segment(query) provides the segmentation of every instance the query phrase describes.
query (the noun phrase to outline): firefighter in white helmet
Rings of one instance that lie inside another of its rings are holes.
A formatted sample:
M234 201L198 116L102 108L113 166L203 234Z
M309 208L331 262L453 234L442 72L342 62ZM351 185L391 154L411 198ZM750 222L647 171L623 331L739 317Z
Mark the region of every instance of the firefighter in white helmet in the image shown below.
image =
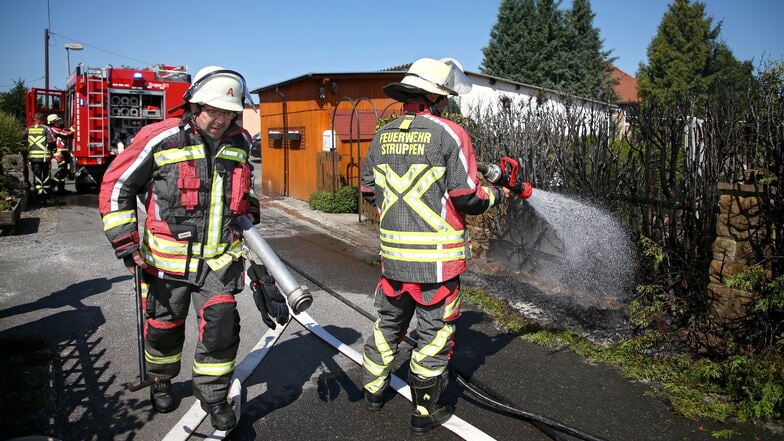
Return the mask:
M63 128L63 120L58 114L50 114L47 118L47 122L54 138L53 146L49 150L54 152L54 158L57 164L57 168L52 178L53 183L56 187L59 193L65 193L65 182L67 177L73 178L72 162L72 157L69 149L74 132L72 129L67 129Z
M191 306L195 311L199 329L192 369L193 392L217 430L230 430L237 422L227 395L239 343L240 320L234 296L244 287L241 230L236 215L246 215L256 224L259 219L259 201L253 189L252 168L249 162L250 135L236 123L247 101L252 105L243 76L236 72L215 65L199 70L184 96L186 108L182 118L171 118L142 128L128 147L112 162L103 179L99 196L99 207L106 234L118 258L122 258L131 272L143 269L142 291L146 293L144 334L146 371L155 382L151 388L151 402L158 412L171 412L179 405L172 392L171 379L179 373L185 334L185 319ZM141 238L137 232L136 198L140 193L145 195L146 217Z
M463 214L481 214L502 202L508 194L508 189L480 185L473 147L468 134L456 123L440 116L450 97L469 92L472 85L456 60L423 58L412 64L402 80L385 86L383 90L387 96L404 103L404 115L378 130L370 146L362 174L361 191L364 198L379 209L382 275L376 289L377 319L364 346L363 377L364 393L368 409L376 411L382 408L394 356L412 318L416 313L418 342L411 355L408 381L412 391L413 408L410 425L413 434L422 435L449 419L454 407L437 402L446 384L446 369L453 350L454 322L460 315L460 274L465 271L470 246Z

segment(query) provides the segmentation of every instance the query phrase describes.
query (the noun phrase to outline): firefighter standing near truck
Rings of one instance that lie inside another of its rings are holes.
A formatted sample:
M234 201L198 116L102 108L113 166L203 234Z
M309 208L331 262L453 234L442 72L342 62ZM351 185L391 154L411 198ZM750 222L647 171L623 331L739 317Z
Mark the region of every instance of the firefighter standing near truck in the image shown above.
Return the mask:
M379 209L382 275L376 289L375 302L377 317L370 336L364 344L363 382L366 405L370 410L379 411L384 403L384 391L388 388L391 364L412 318L416 313L418 341L410 359L408 381L411 388L413 409L410 424L412 434L422 435L449 419L454 411L454 407L439 403L439 397L446 386L446 369L453 350L454 322L460 315L460 274L465 271L470 247L463 214L480 214L501 203L508 194L509 189L480 186L473 147L468 134L457 124L440 116L450 97L470 91L471 84L458 63L451 59L422 58L414 62L402 80L383 87L384 94L403 103L405 115L379 129L370 146L362 175L361 190L363 197Z
M32 120L32 124L24 130L24 137L27 142L28 148L26 153L25 176L26 186L30 187L29 175L27 171L28 165L33 177L33 195L40 197L45 197L49 192L51 168L51 154L49 148L50 143L53 141L53 136L49 127L43 124L43 113L35 113Z
M252 168L248 161L250 137L238 124L246 99L252 103L244 79L239 73L216 66L209 66L199 71L184 96L186 108L182 118L171 118L142 128L128 147L114 160L104 176L99 195L99 207L107 236L115 249L115 253L131 271L143 268L142 292L146 292L144 333L146 372L155 381L151 388L151 402L158 412L171 412L178 406L171 389L171 379L179 373L185 332L185 320L191 303L196 313L199 332L192 369L193 392L217 430L230 430L237 423L227 396L239 343L239 316L234 297L244 286L241 231L236 215L247 215L254 224L259 222L259 204L252 185ZM141 240L137 231L136 197L145 193L146 219Z
M68 177L73 178L72 165L72 156L70 151L70 147L74 133L74 129L63 129L63 119L58 114L50 114L47 118L47 122L54 139L54 148L50 147L50 151L54 151L53 155L57 165L56 170L51 179L54 185L59 193L65 193L65 182Z

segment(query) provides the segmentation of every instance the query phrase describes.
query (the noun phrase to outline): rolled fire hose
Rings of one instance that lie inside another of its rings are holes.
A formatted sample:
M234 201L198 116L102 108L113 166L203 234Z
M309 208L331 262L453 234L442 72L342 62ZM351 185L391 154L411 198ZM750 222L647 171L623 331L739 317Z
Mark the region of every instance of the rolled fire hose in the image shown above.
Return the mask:
M264 265L275 280L278 286L287 298L288 304L295 313L299 313L307 310L312 303L312 296L307 287L298 285L296 281L286 266L267 243L249 219L245 215L236 217L243 229L243 237L245 245L262 261Z

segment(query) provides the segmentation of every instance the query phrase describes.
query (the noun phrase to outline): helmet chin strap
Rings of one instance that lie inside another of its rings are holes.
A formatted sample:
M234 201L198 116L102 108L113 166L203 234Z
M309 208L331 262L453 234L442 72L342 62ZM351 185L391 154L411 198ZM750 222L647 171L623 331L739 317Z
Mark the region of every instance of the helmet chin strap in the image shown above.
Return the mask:
M431 100L426 96L422 96L428 105L432 114L437 116L441 116L441 109L439 105L440 101L445 98L443 95L438 95L438 99L437 97L435 101Z

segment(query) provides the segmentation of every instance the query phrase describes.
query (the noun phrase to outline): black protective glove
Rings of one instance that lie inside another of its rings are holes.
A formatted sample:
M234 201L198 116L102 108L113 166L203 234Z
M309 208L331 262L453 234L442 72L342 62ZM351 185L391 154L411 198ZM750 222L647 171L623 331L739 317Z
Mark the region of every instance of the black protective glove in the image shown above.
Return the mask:
M271 329L276 329L276 323L283 325L287 323L289 319L289 312L285 298L277 287L274 278L269 274L264 266L251 262L246 272L251 281L250 285L253 291L253 297L257 307L261 314L263 322Z

